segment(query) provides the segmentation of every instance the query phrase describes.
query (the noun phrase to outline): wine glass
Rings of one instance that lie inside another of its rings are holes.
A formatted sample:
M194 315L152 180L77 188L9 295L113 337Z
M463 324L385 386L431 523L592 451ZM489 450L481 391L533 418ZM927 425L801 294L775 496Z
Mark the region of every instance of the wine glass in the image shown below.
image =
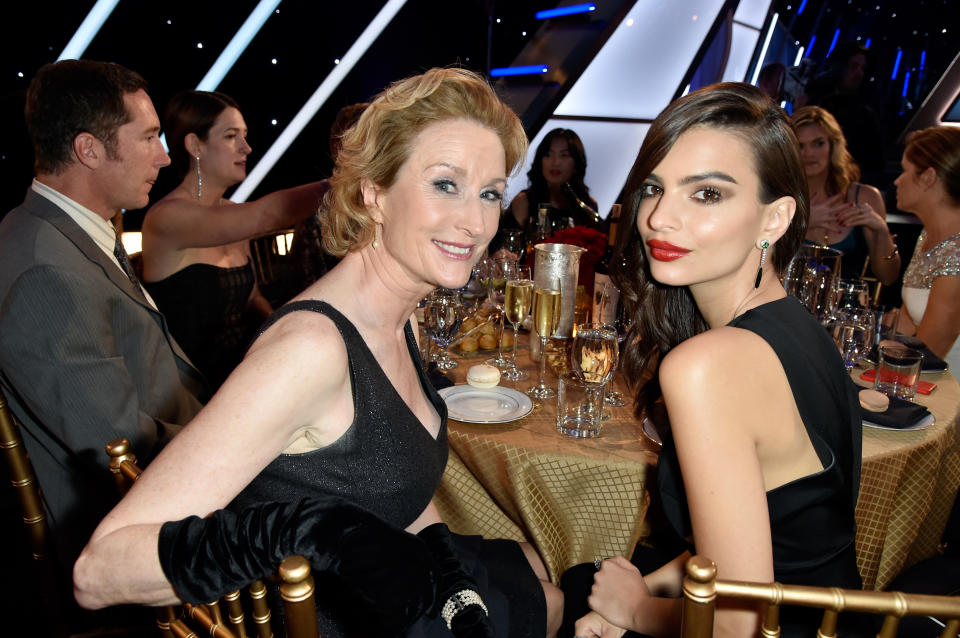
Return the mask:
M526 243L523 229L501 229L502 246L501 247L514 255L516 259L520 259L525 254Z
M504 314L511 324L513 332L512 367L502 375L510 381L526 380L529 375L524 371L517 368L516 362L519 327L531 310L534 286L530 267L515 264L508 271L505 291Z
M490 262L489 271L488 298L498 312L497 343L497 356L486 361L487 364L492 365L503 371L511 369L513 363L503 355L502 338L505 320L504 313L504 306L507 276L517 264L516 260L505 256L493 258Z
M466 316L476 312L486 297L487 293L489 266L488 260L485 258L480 260L473 266L469 280L464 286L459 289Z
M622 306L618 310L616 322L616 327L618 338L618 349L622 352L623 344L629 331L632 321ZM619 367L619 362L615 369L608 386L604 399L605 404L612 407L621 407L626 405L626 401L620 391L613 389L613 380Z
M841 352L845 366L849 370L856 366L869 350L871 345L870 332L867 327L858 321L848 320L838 320L834 325L833 335L836 343Z
M443 288L438 288L431 292L427 297L424 309L424 326L425 334L439 347L439 355L436 363L438 368L442 370L448 370L458 367L458 363L450 358L447 349L451 341L457 336L463 317L463 308L459 291Z
M534 288L532 310L534 327L540 340L539 383L527 389L526 393L536 398L542 399L556 397L556 391L544 383L544 378L547 359L546 346L548 338L556 331L560 321L562 297L559 287L555 289L539 288Z
M572 346L571 361L574 374L587 386L588 405L596 405L596 393L603 392L604 386L612 379L619 361L618 335L616 329L609 325L597 323L578 324Z

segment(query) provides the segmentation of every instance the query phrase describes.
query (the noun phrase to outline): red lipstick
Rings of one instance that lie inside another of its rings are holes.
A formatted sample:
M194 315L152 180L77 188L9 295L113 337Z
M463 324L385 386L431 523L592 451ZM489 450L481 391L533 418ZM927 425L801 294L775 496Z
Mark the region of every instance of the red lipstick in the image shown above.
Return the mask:
M668 242L652 239L647 242L649 249L649 255L654 259L660 261L673 261L683 257L690 252L689 250L676 246Z

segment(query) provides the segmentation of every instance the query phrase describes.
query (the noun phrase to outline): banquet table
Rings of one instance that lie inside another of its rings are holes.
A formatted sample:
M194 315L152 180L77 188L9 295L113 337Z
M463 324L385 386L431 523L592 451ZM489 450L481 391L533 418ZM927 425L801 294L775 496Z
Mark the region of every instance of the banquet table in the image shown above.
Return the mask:
M573 439L556 431L556 399L547 399L524 418L506 424L472 424L449 420L450 459L436 501L441 514L455 532L530 541L539 551L554 583L567 568L600 556L630 555L635 544L647 536L648 476L655 469L659 444L642 429L630 406L612 409L599 438ZM858 530L855 546L865 589L883 589L900 570L935 554L960 480L960 386L950 372L922 375L939 386L928 396L918 395L918 402L928 406L937 422L922 431L894 431L864 428L860 495L856 511ZM501 381L501 385L522 391L536 382L536 366L523 348L517 360L532 378L519 382ZM456 384L464 383L467 369L485 357L457 358L461 365L446 374ZM548 383L556 384L556 377L548 371Z

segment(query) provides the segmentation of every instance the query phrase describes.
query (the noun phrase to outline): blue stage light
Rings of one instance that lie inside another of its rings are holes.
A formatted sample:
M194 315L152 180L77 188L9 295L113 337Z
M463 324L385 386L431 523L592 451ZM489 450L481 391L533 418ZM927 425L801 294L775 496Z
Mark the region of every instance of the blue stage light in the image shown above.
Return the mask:
M896 79L901 61L902 55L902 49L898 48L892 72L891 79Z
M840 33L840 29L836 29L834 35L827 53L825 57L829 58L837 43Z
M527 75L540 75L548 72L549 68L547 65L525 65L527 66L506 67L494 68L490 70L490 77L496 77Z
M534 16L538 19L545 19L564 16L591 12L596 10L596 5L593 3L584 3L551 9L538 11Z

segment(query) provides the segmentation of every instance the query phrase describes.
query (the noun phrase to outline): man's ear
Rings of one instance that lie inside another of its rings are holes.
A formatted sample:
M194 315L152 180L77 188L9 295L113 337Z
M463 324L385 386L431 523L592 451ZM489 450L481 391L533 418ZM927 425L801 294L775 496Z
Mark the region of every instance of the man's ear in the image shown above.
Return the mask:
M92 169L97 168L106 158L106 149L101 141L91 134L87 132L81 132L74 138L72 148L76 160L81 164Z
M361 179L361 191L364 205L374 222L378 223L382 223L383 219L381 198L383 193L382 189L375 184L368 177Z
M762 239L766 239L772 243L776 242L788 230L796 212L796 200L792 197L788 196L784 196L767 205L765 215Z

